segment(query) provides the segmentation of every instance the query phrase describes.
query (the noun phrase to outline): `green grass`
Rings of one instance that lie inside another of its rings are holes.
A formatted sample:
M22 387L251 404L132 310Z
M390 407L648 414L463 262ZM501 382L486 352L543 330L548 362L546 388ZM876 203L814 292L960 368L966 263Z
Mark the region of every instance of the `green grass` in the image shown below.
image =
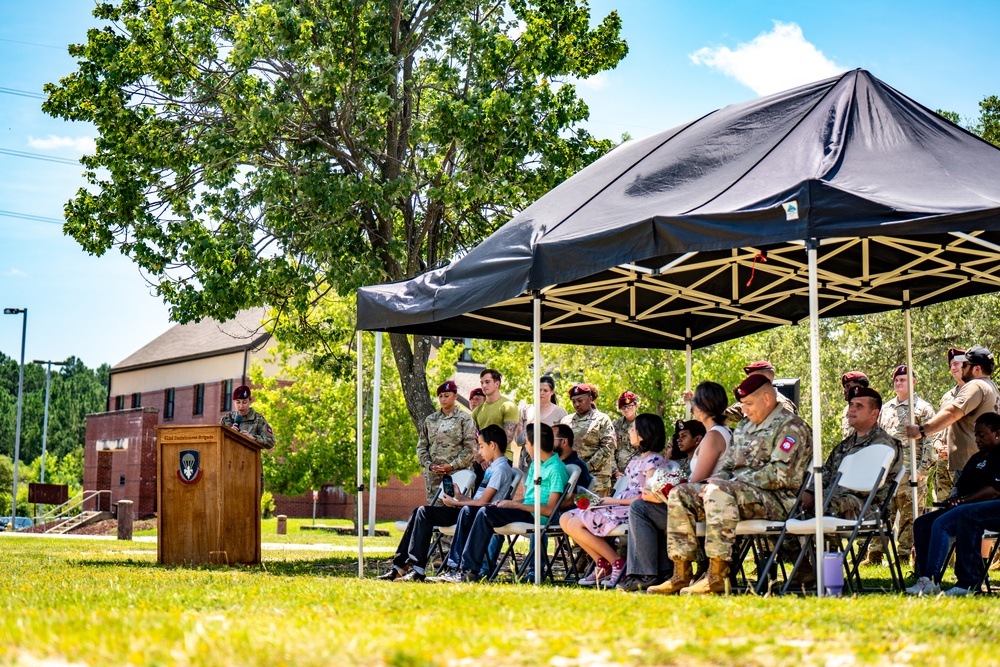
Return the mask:
M288 518L286 535L277 535L277 519L271 518L262 521L262 542L280 544L310 544L348 546L357 547L357 536L341 536L336 533L319 530L303 530L302 526L312 526L312 519ZM389 550L395 550L401 534L395 531L394 522L376 522L376 527L390 532L390 537L365 537L365 547L383 547ZM316 525L351 527L352 521L341 519L317 519ZM156 536L156 529L134 531L134 536ZM367 522L364 529L367 531Z
M0 664L34 663L47 660L93 665L373 665L595 665L607 663L701 665L991 664L996 663L997 599L916 599L882 594L840 599L758 598L744 595L693 599L630 595L553 586L396 584L356 579L356 561L348 555L264 551L264 564L253 567L160 567L152 544L0 536ZM324 536L331 544L356 545L355 538ZM369 560L369 572L381 570L381 564Z

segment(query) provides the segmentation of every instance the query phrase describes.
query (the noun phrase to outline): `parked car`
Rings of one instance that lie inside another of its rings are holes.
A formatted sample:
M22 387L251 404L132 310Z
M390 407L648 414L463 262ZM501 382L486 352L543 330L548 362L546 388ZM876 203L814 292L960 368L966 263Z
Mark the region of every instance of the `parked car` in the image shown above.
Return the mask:
M15 523L15 530L20 530L31 527L34 525L31 518L18 516ZM0 517L0 532L4 531L10 523L10 516Z

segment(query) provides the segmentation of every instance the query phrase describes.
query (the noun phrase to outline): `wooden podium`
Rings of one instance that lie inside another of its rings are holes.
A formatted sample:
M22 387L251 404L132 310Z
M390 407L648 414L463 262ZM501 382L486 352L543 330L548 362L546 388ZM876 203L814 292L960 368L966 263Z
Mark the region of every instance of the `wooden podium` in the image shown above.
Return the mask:
M261 471L260 452L264 447L251 438L221 425L156 426L158 444L157 491L158 563L163 564L258 564L261 560L261 521L260 517Z

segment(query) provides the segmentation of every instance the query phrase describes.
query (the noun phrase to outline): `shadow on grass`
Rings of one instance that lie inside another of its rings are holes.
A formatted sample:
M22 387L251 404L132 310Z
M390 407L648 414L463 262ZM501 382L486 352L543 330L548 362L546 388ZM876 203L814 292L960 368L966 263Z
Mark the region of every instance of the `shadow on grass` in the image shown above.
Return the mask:
M75 559L67 561L70 565L88 568L123 568L138 571L169 570L217 572L236 570L282 576L318 576L356 578L358 570L356 558L334 556L321 558L274 561L265 561L260 564L248 565L239 564L229 565L204 564L190 565L162 565L154 561L145 560L106 558ZM365 559L365 577L380 575L388 565L386 560Z

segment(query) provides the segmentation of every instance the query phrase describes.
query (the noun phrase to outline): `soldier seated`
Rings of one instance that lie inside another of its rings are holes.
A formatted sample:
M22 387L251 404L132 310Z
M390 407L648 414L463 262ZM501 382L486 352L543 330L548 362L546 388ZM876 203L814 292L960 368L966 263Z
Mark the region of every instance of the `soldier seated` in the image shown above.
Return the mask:
M727 449L721 471L701 484L684 484L674 488L667 499L667 550L674 567L673 577L662 585L648 588L646 592L658 594L703 594L724 592L731 564L736 525L742 519L783 520L794 503L812 454L812 434L806 423L799 417L784 410L769 379L763 375L755 374L747 377L734 391L746 417L736 429L731 446ZM697 556L698 544L696 525L700 519L706 523L705 553L710 558L707 574L692 584L692 565Z

